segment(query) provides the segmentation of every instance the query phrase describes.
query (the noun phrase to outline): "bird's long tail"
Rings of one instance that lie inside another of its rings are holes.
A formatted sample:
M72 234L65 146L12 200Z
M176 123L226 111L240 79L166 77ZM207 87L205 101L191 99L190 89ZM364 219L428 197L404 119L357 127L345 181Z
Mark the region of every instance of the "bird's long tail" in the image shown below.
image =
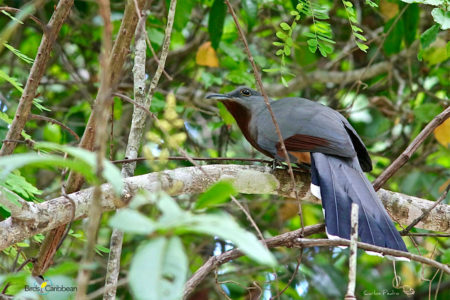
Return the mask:
M321 199L324 210L327 233L330 236L336 236L350 240L351 225L350 221L351 209L351 204L356 203L359 207L358 234L361 241L367 243L374 245L398 250L407 251L405 244L370 183L363 173L356 158L350 159L328 155L321 153L311 153L312 161L311 169L312 179L312 186L311 190L313 194Z

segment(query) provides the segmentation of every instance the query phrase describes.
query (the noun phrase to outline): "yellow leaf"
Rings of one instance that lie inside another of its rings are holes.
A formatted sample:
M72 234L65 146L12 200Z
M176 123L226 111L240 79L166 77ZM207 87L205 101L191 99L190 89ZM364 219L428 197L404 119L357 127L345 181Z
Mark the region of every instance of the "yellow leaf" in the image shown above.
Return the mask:
M390 2L386 0L381 0L380 3L380 12L382 15L385 21L392 19L395 15L396 16L399 10L399 7L397 3Z
M202 66L217 67L219 66L218 59L215 51L211 46L211 42L204 42L199 48L196 55L196 62L197 64Z
M445 147L450 148L450 118L449 118L445 121L434 130L434 134L437 141Z

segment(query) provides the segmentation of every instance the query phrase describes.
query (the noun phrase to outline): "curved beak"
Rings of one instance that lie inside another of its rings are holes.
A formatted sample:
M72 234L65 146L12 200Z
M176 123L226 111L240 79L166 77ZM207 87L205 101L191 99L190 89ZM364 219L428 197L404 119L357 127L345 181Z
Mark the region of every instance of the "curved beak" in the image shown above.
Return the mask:
M232 99L229 95L225 94L211 94L207 96L206 95L206 99L221 100L232 100Z

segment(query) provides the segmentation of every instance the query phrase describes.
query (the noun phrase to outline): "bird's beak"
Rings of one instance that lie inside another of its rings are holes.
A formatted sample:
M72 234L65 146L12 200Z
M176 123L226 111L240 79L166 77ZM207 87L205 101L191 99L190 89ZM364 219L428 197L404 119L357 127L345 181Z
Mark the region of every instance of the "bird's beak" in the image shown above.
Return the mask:
M207 96L206 99L221 100L232 100L232 99L229 95L225 94L211 94Z

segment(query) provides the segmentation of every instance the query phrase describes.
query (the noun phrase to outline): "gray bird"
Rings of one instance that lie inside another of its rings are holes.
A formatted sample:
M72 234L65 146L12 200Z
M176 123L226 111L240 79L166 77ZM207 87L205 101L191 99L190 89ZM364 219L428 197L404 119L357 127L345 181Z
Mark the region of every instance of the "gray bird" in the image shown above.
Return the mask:
M359 236L362 242L374 245L403 251L407 251L405 244L370 183L363 173L372 170L372 163L366 148L358 134L347 120L339 112L320 104L303 98L293 97L269 102L279 126L291 162L296 163L305 162L311 164L311 192L317 197L321 199L324 210L327 234L331 237L335 236L349 240L351 228L350 223L351 204L356 203L359 207ZM261 94L246 87L240 87L230 93L208 95L207 98L222 102L235 119L244 136L252 146L264 154L279 161L286 161L271 117Z

